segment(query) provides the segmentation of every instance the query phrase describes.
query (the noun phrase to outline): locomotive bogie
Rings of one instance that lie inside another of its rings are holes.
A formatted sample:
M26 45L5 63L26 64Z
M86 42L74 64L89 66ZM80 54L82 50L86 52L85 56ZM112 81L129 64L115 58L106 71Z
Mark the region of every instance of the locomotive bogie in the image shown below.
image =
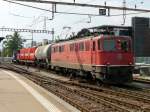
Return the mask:
M111 83L128 83L132 82L133 79L132 74L133 66L103 66L99 67L95 67L95 70L93 70L93 73L97 79L99 79L104 82Z

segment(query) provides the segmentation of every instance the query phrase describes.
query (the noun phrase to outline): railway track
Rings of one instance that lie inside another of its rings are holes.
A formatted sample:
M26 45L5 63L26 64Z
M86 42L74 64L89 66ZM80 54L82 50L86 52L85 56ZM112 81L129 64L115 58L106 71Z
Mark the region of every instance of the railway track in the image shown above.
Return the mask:
M69 99L69 103L72 102L78 102L77 104L81 106L81 105L86 108L85 109L81 109L81 107L78 108L82 110L80 111L94 112L98 112L102 111L103 112L114 111L114 112L118 111L125 112L136 111L139 109L129 109L126 107L119 105L116 104L112 101L114 100L110 98L110 101L103 99L105 98L100 98L97 96L92 96L94 95L87 92L83 91L83 89L79 89L79 87L69 86L61 83L54 80L48 80L48 81L41 79L41 77L37 79L37 77L35 78L32 77L34 76L25 76L27 77L31 80L38 84L42 86L51 92L59 96L64 99L64 98L71 99L70 101ZM70 98L73 96L75 96L75 98ZM76 106L75 104L72 105ZM67 91L67 92L65 91L66 89ZM80 100L81 98L81 102Z
M150 80L146 79L138 78L134 78L134 81L147 84L150 84Z
M141 92L137 93L137 92L124 89L121 89L113 87L108 88L102 87L96 87L92 85L88 85L71 82L65 82L61 80L56 79L45 76L43 76L39 74L32 73L22 68L15 66L5 65L5 68L13 69L18 72L23 73L23 75L36 83L42 86L51 92L62 98L82 111L87 112L98 112L103 111L101 112L108 111L118 111L123 112L121 111L130 112L138 112L136 111L145 112L150 112L150 95L144 96L144 93Z
M120 88L113 86L102 87L98 87L94 85L95 86L85 83L87 84L78 83L74 82L66 81L61 80L49 77L47 78L50 78L56 81L63 83L74 85L79 86L85 88L86 88L97 91L102 91L106 93L106 94L110 93L108 94L117 94L117 96L125 97L130 98L128 97L132 97L132 99L140 101L143 101L145 103L150 103L150 94L148 94L146 93L148 92L150 93L150 89L145 89L138 91L133 91L121 88ZM17 68L22 70L21 72L25 71L24 72L26 73L27 72L29 72L29 71L23 68L19 67L15 65L11 65Z
M24 76L31 80L39 85L40 85L48 90L53 93L57 95L73 105L79 109L84 112L109 112L107 111L114 112L123 112L121 111L127 112L131 112L128 109L124 108L109 102L102 99L99 99L89 94L88 96L86 93L85 93L72 88L73 87L68 87L68 84L67 86L61 83L51 79L49 79L46 77L41 76L37 75L30 75L24 74ZM24 73L27 71L25 70L24 72L23 69L18 71ZM15 67L15 71L17 71L16 69ZM11 68L13 68L12 66Z

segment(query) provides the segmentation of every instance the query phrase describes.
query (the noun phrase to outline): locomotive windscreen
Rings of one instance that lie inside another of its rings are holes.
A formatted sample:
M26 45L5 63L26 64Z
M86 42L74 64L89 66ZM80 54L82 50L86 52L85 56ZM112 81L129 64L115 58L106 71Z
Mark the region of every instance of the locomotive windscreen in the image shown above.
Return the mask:
M116 41L115 43L115 40L104 40L104 41L103 45L104 43L103 49L104 47L104 51L115 51L116 50L115 45Z

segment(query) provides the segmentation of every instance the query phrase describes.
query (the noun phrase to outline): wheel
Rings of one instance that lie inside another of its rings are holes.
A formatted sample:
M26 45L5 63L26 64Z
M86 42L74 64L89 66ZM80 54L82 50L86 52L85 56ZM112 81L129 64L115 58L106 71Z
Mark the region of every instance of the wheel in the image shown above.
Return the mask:
M98 86L102 86L103 84L103 83L100 79L96 79L96 85Z

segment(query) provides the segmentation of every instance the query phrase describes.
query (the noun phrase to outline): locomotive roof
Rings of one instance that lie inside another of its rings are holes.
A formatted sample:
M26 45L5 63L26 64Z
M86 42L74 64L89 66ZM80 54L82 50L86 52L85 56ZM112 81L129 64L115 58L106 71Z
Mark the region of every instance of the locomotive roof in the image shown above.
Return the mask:
M122 26L110 25L101 25L103 26L99 26L88 28L89 29L112 29L116 28L121 29L127 29L131 30L133 28L130 26Z
M105 38L110 37L110 38L114 37L114 35L109 36L111 35L99 35L97 36L87 36L83 38L77 38L69 40L65 40L56 42L53 44L57 44L70 43L76 41L89 40L91 38ZM115 36L116 39L117 38L126 38L127 39L128 38L129 40L129 36Z
M126 36L131 36L132 27L130 26L122 26L108 25L103 25L101 26L100 26L88 28L83 29L76 34L78 35L72 36L70 38L62 40L56 41L56 43L66 42L69 41L69 42L72 41L77 40L81 39L80 40L93 37L95 38L95 35L111 35L115 36L114 32L116 31L114 30L124 30L128 32L130 34Z
M79 40L83 40L88 39L93 37L95 36L87 36L83 37L75 37L72 39L67 39L56 41L55 43L68 42Z

